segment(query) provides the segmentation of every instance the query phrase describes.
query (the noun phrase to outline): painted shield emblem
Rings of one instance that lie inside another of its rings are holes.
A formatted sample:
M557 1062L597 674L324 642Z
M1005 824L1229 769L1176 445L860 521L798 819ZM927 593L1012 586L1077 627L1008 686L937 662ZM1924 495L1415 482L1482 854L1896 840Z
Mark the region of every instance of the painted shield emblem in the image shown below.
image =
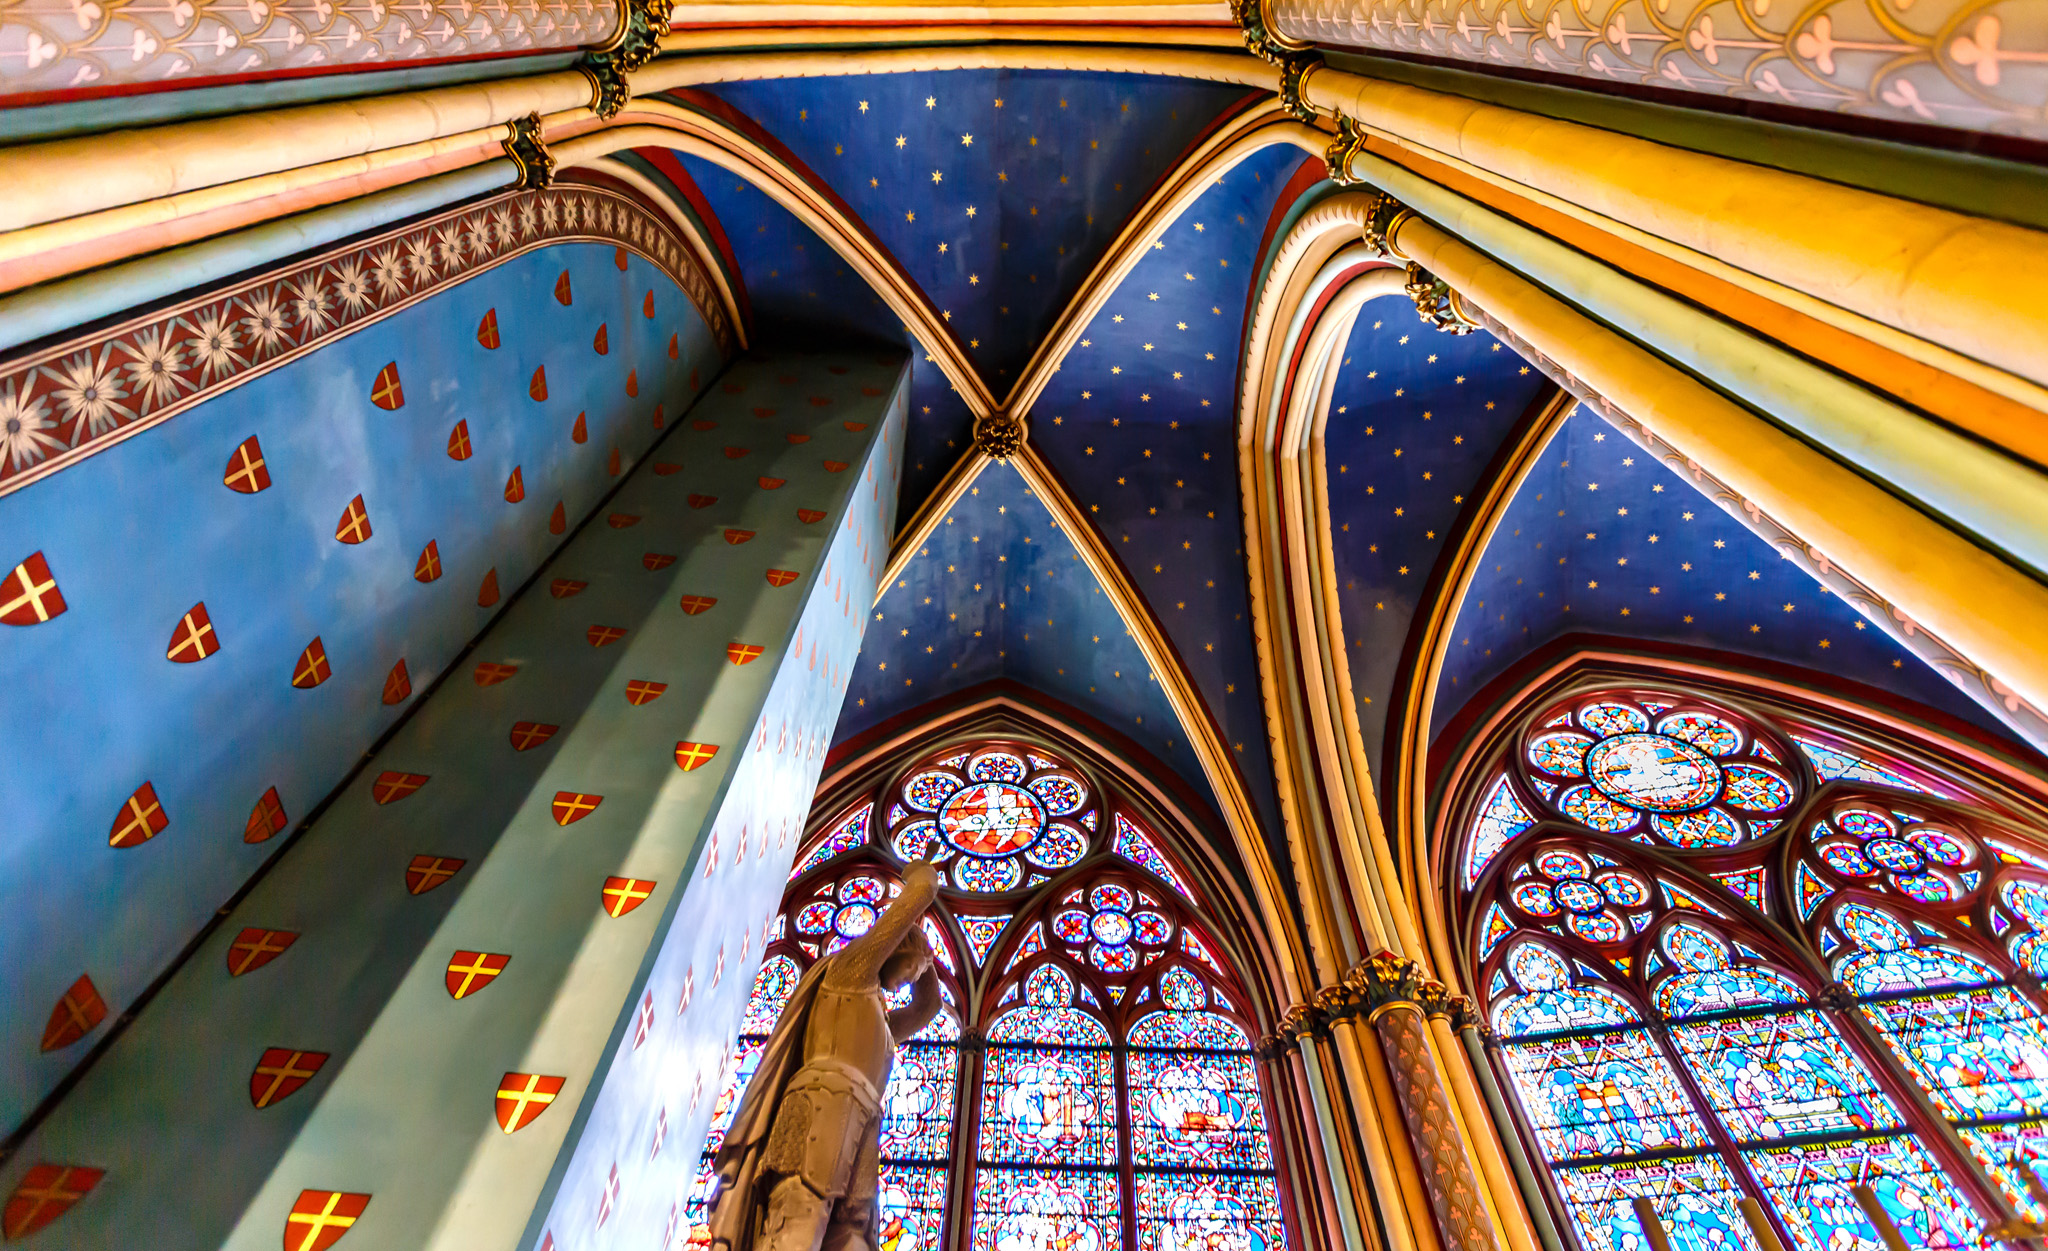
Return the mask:
M514 1133L528 1125L551 1106L565 1082L565 1077L513 1072L503 1074L496 1095L496 1115L501 1128L506 1134Z

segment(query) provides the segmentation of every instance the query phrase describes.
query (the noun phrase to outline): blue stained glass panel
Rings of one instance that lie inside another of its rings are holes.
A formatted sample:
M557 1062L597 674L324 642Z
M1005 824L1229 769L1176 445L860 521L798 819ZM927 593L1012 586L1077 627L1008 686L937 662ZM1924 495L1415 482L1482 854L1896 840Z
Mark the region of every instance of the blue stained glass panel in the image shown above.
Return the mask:
M1140 1172L1134 1176L1134 1201L1139 1251L1283 1251L1286 1245L1275 1180L1270 1176L1163 1174Z
M1631 1154L1708 1144L1705 1127L1689 1105L1673 1069L1646 1031L1631 1028L1590 1037L1561 1038L1508 1045L1502 1051L1531 1125L1547 1158L1556 1160Z
M801 859L789 875L791 880L839 855L865 845L868 841L873 808L870 803L850 815L822 841Z
M1658 1160L1555 1169L1559 1193L1587 1251L1644 1251L1650 1245L1631 1205L1635 1196L1649 1197L1666 1229L1672 1251L1759 1251L1758 1245L1736 1206L1741 1194L1727 1166L1716 1156L1691 1156Z
M1581 724L1598 735L1606 736L1649 730L1649 718L1639 708L1616 701L1603 701L1587 705L1579 710L1578 717Z
M2043 1187L2048 1187L2048 1145L2048 1122L2019 1122L1962 1129L1958 1131L1964 1143L2026 1219L2039 1223L2048 1221L2048 1208L2027 1183L2019 1170L2030 1169ZM2025 1162L2015 1165L2014 1156Z
M1584 987L1542 991L1514 997L1497 1005L1493 1013L1494 1027L1503 1035L1518 1037L1636 1022L1636 1012L1615 992L1605 986L1593 985Z
M1586 784L1568 789L1558 800L1558 809L1565 815L1593 829L1611 832L1623 832L1635 827L1641 816L1638 811L1624 804L1616 802Z
M878 1175L878 1251L940 1251L945 1213L948 1168L942 1165L882 1163Z
M1795 734L1794 740L1808 758L1820 778L1825 781L1841 779L1882 784L1924 793L1930 793L1926 788L1860 754L1856 754Z
M683 1223L686 1230L685 1245L691 1248L708 1248L712 1242L708 1220L711 1201L716 1188L716 1175L713 1171L711 1155L707 1152L701 1159L692 1183L685 1197Z
M1796 985L1777 972L1761 969L1723 969L1672 976L1657 989L1658 1010L1666 1016L1678 1018L1706 1015L1752 1006L1799 1003L1805 998Z
M937 771L927 771L912 778L904 787L904 797L911 806L928 811L936 810L946 798L963 785L959 778L949 773Z
M884 1158L948 1161L950 1157L950 1134L954 1119L959 1066L958 1050L954 1046L913 1043L900 1047L883 1096L879 1151Z
M995 1162L1112 1166L1117 1162L1116 1099L1110 1052L1102 1050L993 1046L987 1050L981 1103L979 1152L982 1159Z
M2048 1034L2038 1013L2010 986L1992 986L1864 1004L1861 1008L1890 1048L1948 1118L1962 1122L1998 1117L2048 1115Z
M1476 884L1480 873L1508 841L1533 825L1534 821L1515 796L1504 774L1497 779L1481 806L1469 836L1464 875L1466 888Z
M1134 1163L1139 1166L1188 1166L1202 1168L1271 1168L1272 1162L1258 1079L1250 1055L1241 1053L1176 1054L1133 1050L1126 1057Z
M1754 1142L1819 1134L1840 1134L1901 1127L1899 1113L1830 1022L1811 1010L1672 1026L1670 1036L1716 1114L1736 1140Z
M1669 715L1661 719L1655 726L1657 732L1685 740L1717 757L1731 756L1740 749L1743 739L1741 732L1727 721L1704 712L1686 712Z
M1912 1137L1903 1135L1850 1141L1753 1149L1743 1154L1794 1237L1797 1251L1828 1251L1884 1245L1851 1193L1852 1185L1868 1183L1909 1247L1930 1249L1985 1247L1984 1231L1966 1199L1940 1165Z
M1115 1171L1067 1171L982 1167L976 1174L971 1251L1123 1251L1120 1188Z
M1131 1046L1167 1049L1234 1050L1251 1051L1252 1040L1241 1027L1227 1018L1210 1013L1177 1011L1154 1013L1143 1017L1130 1028L1127 1038Z
M778 954L764 962L757 975L740 1029L741 1034L766 1034L772 1031L800 975L795 961L786 955Z
M1113 848L1116 853L1155 875L1187 899L1193 902L1192 892L1170 862L1161 854L1143 831L1119 813L1114 820L1116 833Z

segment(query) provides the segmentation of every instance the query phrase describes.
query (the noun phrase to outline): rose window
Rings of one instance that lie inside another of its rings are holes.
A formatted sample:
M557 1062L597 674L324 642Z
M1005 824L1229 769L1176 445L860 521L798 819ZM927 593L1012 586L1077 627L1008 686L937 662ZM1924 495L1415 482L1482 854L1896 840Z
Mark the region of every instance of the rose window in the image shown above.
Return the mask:
M1821 858L1836 872L1850 879L1884 878L1912 898L1932 903L1957 902L1981 884L1981 872L1964 869L1976 857L1971 843L1958 833L1869 805L1840 807L1815 825L1810 835Z
M1159 958L1174 935L1174 924L1158 910L1158 900L1120 884L1108 883L1086 890L1076 890L1063 897L1060 910L1052 918L1050 930L1056 941L1084 951L1088 962L1107 974L1126 974Z
M800 907L795 914L794 926L799 936L799 944L813 955L835 951L872 928L895 889L875 877L863 874L850 877L836 885L825 883L820 887L818 896Z
M945 866L948 884L965 892L1000 893L1044 882L1054 872L1079 862L1088 853L1091 832L1098 822L1087 785L1076 773L1040 755L993 748L943 759L914 770L900 788L901 802L890 807L891 847L905 861L930 858Z
M1630 911L1649 908L1652 898L1650 884L1640 876L1605 858L1562 848L1549 848L1517 868L1508 898L1517 908L1535 918L1563 918L1564 926L1588 941L1606 943L1622 941L1648 922L1652 913Z
M1633 834L1638 841L1660 841L1685 849L1732 847L1775 828L1795 798L1794 786L1769 749L1731 721L1704 711L1669 711L1666 703L1606 698L1553 718L1530 738L1526 754L1535 787L1565 817L1598 831Z

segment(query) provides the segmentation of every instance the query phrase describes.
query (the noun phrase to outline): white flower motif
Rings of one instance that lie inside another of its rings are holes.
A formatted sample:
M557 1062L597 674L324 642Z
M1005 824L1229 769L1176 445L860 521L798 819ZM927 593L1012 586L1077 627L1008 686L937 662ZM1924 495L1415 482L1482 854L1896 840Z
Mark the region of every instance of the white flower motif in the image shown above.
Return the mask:
M351 257L334 267L331 271L335 286L335 295L340 304L345 306L350 315L359 315L371 306L372 300L371 280L366 272L360 257Z
M138 331L132 343L119 343L120 348L132 359L126 367L133 394L142 401L144 408L159 408L177 397L181 392L193 389L194 383L179 375L183 354L177 345L168 341L163 327L157 326Z
M34 375L28 374L20 391L11 380L0 391L0 466L11 461L17 470L43 459L50 450L61 449L65 444L54 434L55 424L49 418L47 397L33 395Z
M406 242L408 264L417 283L425 283L435 276L436 266L431 239L423 232Z
M463 259L463 249L455 225L447 225L436 231L436 244L442 264L452 271L460 267Z
M512 214L508 208L500 207L493 212L492 223L494 232L499 248L508 248L516 241L517 233Z
M244 366L247 362L238 350L241 345L232 320L227 317L225 306L220 306L206 311L188 323L194 331L195 338L190 345L198 362L202 367L202 381L209 383L220 380Z
M560 216L560 206L557 200L551 196L541 200L540 209L543 226L546 231L553 232L557 227Z
M607 232L611 231L613 222L613 206L609 200L601 201L600 210L600 223L601 229Z
M274 354L283 343L289 327L288 318L277 288L266 288L246 294L243 301L250 314L241 321L247 339L259 357Z
M534 199L530 197L522 201L519 210L519 225L522 234L528 237L534 236L538 223L538 216Z
M122 418L133 419L134 413L119 401L127 397L120 383L117 372L110 362L112 345L103 345L97 360L89 349L54 367L44 367L44 374L56 383L55 395L65 422L75 423L71 442L76 443L88 433L95 435L116 428Z
M328 301L328 294L317 272L309 272L297 281L289 284L291 307L307 336L315 335L327 328L332 318Z
M380 295L388 300L403 294L405 284L404 264L395 245L387 245L378 252L372 260L371 275Z
M465 230L465 242L468 250L474 258L481 259L487 256L491 250L491 233L488 218L480 215L467 223Z

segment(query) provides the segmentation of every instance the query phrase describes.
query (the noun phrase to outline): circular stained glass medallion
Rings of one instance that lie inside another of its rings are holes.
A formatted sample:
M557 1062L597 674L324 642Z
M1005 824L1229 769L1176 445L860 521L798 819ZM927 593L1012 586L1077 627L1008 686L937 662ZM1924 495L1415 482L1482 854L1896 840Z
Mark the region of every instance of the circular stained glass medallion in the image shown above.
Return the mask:
M842 935L848 938L855 938L865 934L871 929L878 917L876 910L866 903L853 903L840 908L833 927Z
M1586 753L1587 777L1600 792L1617 801L1654 812L1686 812L1705 806L1720 793L1723 770L1709 755L1686 741L1662 734L1634 731L1599 740Z
M1886 837L1871 840L1864 847L1865 854L1881 867L1895 873L1910 874L1919 872L1924 865L1924 859L1916 846L1894 838Z
M1119 911L1104 911L1096 914L1092 919L1090 926L1093 936L1105 945L1120 946L1131 938L1134 927L1129 915Z
M1557 902L1573 912L1587 914L1601 911L1605 903L1603 895L1592 884L1581 879L1572 879L1556 884L1552 889Z
M991 859L1019 852L1035 843L1044 827L1046 815L1043 804L1026 789L1008 782L982 782L960 789L947 800L938 817L941 832L950 844L968 855Z

